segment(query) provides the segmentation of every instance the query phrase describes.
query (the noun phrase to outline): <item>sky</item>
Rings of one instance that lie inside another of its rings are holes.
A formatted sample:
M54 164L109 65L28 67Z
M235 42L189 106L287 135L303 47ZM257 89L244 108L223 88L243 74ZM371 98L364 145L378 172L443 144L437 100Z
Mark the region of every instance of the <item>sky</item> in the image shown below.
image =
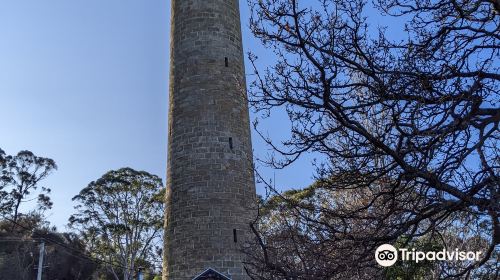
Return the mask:
M127 167L150 172L165 179L167 151L167 122L169 64L170 0L94 0L78 1L56 0L2 0L0 7L0 148L12 155L21 150L30 150L37 155L54 159L59 168L40 184L52 188L53 208L45 213L49 221L60 230L66 230L67 219L74 212L72 198L90 182L97 179L107 171ZM276 188L284 189L305 187L313 182L312 155L308 155L284 170L276 170L258 164L261 174L267 179L275 179ZM240 1L244 47L245 53L251 50L259 56L261 61L267 61L270 55L248 31L248 2ZM286 116L281 112L275 112L263 127L264 132L278 139L288 136ZM265 158L271 149L253 132L252 139L255 158ZM259 183L257 192L264 195L264 187ZM247 61L247 74L251 72ZM25 211L33 206L26 204ZM251 113L251 121L257 116Z

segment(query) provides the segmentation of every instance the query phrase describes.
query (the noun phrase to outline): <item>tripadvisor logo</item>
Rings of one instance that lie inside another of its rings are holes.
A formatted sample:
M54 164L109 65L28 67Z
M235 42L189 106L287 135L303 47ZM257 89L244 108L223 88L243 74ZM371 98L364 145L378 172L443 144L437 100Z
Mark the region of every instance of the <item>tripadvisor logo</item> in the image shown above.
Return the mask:
M378 264L382 266L386 267L394 265L398 258L398 256L397 258L398 253L395 247L391 245L387 244L383 244L377 248L375 254L375 258Z
M398 259L404 261L413 261L417 263L421 261L433 261L437 260L442 261L479 261L482 253L481 251L471 252L460 251L457 249L450 251L443 249L440 251L431 251L425 252L414 249L409 250L404 248L397 249L393 246L389 244L383 244L378 247L375 252L375 259L378 264L384 267L388 267L394 265Z

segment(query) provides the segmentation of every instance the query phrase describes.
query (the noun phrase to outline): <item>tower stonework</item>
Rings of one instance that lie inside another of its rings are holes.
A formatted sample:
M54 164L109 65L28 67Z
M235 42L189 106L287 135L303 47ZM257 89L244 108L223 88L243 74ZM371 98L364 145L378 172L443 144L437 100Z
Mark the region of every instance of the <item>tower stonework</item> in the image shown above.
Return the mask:
M167 184L167 202L165 222L165 247L163 280L191 280L208 269L212 269L233 280L247 279L243 266L244 256L240 249L249 235L249 222L256 217L252 206L255 200L255 185L253 175L250 130L246 93L239 7L238 0L172 0L169 117Z

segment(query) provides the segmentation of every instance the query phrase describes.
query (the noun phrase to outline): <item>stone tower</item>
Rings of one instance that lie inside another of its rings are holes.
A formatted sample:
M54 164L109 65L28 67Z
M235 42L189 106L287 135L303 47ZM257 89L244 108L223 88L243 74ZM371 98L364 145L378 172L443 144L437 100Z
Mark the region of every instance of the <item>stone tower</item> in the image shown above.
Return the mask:
M244 256L240 250L243 243L249 235L249 221L255 217L252 208L255 199L249 119L246 95L239 7L239 0L172 0L171 37L170 92L167 182L167 200L165 242L164 279L175 280L190 280L203 273L219 272L225 277L233 280L246 279L242 263ZM220 279L212 276L202 276L203 279Z

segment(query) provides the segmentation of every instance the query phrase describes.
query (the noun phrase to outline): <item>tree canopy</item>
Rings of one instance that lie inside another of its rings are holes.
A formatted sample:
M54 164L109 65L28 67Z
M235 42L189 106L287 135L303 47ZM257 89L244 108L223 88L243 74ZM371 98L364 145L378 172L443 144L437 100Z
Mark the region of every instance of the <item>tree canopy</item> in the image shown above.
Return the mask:
M63 279L86 280L91 279L96 269L96 263L92 260L86 257L85 247L80 238L74 234L68 233L60 233L56 231L55 227L50 227L49 223L45 221L43 216L38 213L31 213L20 215L16 223L16 227L12 228L12 221L8 220L0 220L0 275L2 275L2 279L10 279L27 280L36 279L40 248L40 243L45 242L45 249L43 275L43 279Z
M70 226L78 231L86 244L89 251L96 258L102 261L101 265L108 270L110 276L116 279L131 280L139 269L159 270L155 266L161 263L161 255L159 251L163 227L164 205L164 188L161 178L143 171L137 171L130 168L123 168L118 170L109 171L100 178L92 182L72 199L79 204L75 207L76 213L69 218Z
M58 169L55 161L49 158L37 156L30 151L25 150L18 152L15 156L6 155L4 151L0 148L0 214L9 215L15 223L19 217L19 210L21 205L26 202L36 199L38 210L46 210L52 208L52 203L49 196L51 189L47 187L40 186L40 182L53 172L52 171ZM33 192L37 190L41 188L37 196L33 197Z

